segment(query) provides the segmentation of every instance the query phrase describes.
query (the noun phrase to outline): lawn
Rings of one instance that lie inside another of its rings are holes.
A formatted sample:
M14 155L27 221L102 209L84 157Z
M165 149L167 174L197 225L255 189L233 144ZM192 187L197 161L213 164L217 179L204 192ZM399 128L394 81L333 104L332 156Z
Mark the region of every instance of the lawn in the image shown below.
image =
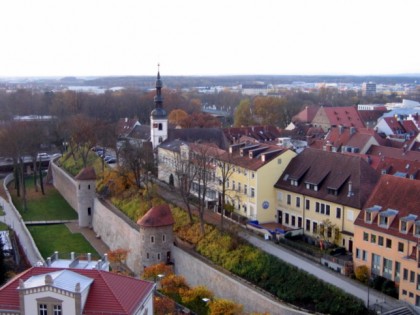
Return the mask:
M7 231L8 229L8 227L5 223L1 222L0 223L0 231Z
M92 254L93 259L97 259L100 257L96 251L84 237L81 233L71 233L67 227L63 224L55 224L53 225L40 225L28 226L28 229L32 236L41 254L44 259L52 255L55 251L59 251L61 258L68 253L69 257L71 252L80 253L84 254L88 253Z
M11 184L9 188L14 204L24 220L24 221L67 220L74 220L78 217L76 212L52 185L45 185L45 195L42 195L40 187L36 193L33 183L33 177L26 179L27 187L27 210L24 212L22 198L17 197L16 191Z

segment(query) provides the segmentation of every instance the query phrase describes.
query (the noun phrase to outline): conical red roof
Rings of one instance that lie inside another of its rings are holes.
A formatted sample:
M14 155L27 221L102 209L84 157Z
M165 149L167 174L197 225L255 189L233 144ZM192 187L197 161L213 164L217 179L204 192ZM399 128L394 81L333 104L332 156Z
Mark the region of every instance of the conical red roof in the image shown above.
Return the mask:
M167 204L162 204L164 205L158 205L151 208L142 218L137 221L137 224L143 227L157 227L173 225L174 221L170 208Z
M96 180L96 175L95 171L93 167L85 167L76 175L75 179L78 180Z

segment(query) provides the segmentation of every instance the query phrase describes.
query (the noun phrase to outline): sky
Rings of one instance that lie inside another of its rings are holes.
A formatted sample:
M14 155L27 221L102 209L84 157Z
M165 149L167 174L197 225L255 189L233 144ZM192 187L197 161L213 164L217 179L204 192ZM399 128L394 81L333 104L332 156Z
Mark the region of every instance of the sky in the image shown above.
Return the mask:
M161 75L231 75L254 74L285 75L379 75L420 73L419 0L196 0L10 0L0 2L0 77L35 76L92 76L155 75L159 62Z

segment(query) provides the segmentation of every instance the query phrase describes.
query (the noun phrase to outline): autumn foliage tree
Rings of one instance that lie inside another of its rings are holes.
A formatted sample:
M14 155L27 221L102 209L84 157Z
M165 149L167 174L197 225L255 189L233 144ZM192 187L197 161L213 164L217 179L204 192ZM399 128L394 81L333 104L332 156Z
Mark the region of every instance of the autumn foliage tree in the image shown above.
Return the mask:
M217 299L213 301L209 304L210 315L236 315L243 314L243 306L236 303L232 301L224 299Z
M116 272L118 273L122 271L122 266L125 262L127 258L129 251L129 250L121 248L118 248L118 249L111 251L108 252L108 260L113 264L116 266Z
M159 263L159 264L152 265L145 268L143 274L143 278L145 279L149 279L154 280L160 275L168 276L173 274L173 270L171 266L163 263Z
M154 313L155 315L159 315L176 314L175 312L176 310L176 306L175 301L165 296L154 296Z

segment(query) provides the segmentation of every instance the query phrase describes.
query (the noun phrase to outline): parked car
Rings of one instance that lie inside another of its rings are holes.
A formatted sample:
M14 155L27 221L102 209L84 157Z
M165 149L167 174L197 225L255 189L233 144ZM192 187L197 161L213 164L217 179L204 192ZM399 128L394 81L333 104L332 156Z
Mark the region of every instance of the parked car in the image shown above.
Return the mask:
M115 158L113 156L107 155L103 158L106 163L108 160Z
M106 163L111 164L115 164L116 162L116 158L112 157L112 158L107 160Z
M38 153L37 156L37 160L48 160L50 159L50 155L46 153Z

